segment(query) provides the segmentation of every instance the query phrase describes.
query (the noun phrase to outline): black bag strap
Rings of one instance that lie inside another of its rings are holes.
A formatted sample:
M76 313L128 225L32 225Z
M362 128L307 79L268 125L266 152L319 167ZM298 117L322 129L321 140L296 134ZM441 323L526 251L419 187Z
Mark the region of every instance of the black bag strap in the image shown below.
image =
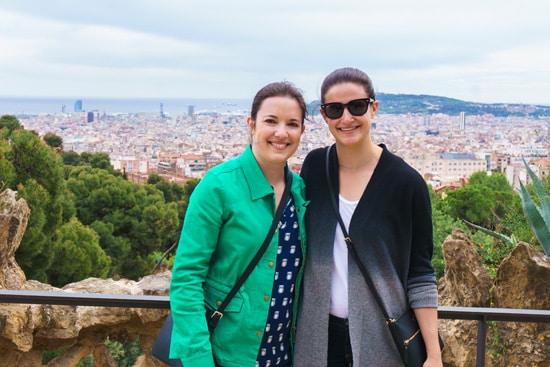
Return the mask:
M209 327L210 331L214 329L218 322L223 316L223 312L227 306L246 280L267 249L278 225L288 201L290 195L290 191L292 183L292 172L288 171L283 194L276 211L273 221L262 245L243 273L238 279L237 281L218 308L212 314L208 320Z
M370 288L377 303L382 312L385 319L389 321L390 318L385 308L381 298L365 266L361 260L346 229L340 214L336 200L337 193L334 189L330 178L329 169L329 159L331 148L333 146L328 146L326 150L326 155L325 170L326 178L329 189L329 193L334 211L340 225L348 249L351 255L356 262L367 284Z

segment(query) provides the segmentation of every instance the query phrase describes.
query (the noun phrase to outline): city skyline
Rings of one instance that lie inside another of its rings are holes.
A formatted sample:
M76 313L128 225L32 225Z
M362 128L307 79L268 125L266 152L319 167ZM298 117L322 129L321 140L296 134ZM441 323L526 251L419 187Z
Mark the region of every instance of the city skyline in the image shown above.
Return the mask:
M0 0L0 46L4 53L0 65L0 96L32 97L175 98L251 98L262 85L272 81L289 80L302 89L307 100L317 100L322 77L337 67L352 66L366 71L372 78L377 92L401 94L426 94L484 103L518 103L550 105L550 25L545 18L550 4L543 2L516 3L510 0L481 2L470 0L452 3L424 0L413 2L394 0L376 3L353 0L340 4L323 0L260 2L240 0L225 3L211 0L178 2L144 0L109 2L102 0L75 4L66 0L43 2L15 2Z

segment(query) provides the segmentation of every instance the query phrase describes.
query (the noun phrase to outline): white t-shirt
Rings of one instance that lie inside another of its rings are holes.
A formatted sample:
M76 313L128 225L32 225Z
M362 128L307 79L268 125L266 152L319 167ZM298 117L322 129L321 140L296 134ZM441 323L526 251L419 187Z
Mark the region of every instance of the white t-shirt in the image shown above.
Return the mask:
M337 221L333 250L333 267L331 287L331 295L330 314L342 318L348 318L348 251L347 246L344 240L344 236L339 224ZM348 231L351 218L358 204L358 201L348 201L339 194L339 208L343 223Z

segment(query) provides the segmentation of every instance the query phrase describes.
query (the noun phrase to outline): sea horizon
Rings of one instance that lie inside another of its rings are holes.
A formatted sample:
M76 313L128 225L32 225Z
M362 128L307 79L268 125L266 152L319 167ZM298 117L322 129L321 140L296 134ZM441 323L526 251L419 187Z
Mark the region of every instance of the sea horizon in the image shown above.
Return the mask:
M0 115L10 114L21 115L75 113L75 102L82 101L82 112L94 111L102 114L135 113L156 113L160 114L161 110L168 115L186 115L192 105L195 114L203 111L223 113L230 113L247 112L251 107L251 99L225 98L146 98L142 97L134 98L67 97L0 97Z

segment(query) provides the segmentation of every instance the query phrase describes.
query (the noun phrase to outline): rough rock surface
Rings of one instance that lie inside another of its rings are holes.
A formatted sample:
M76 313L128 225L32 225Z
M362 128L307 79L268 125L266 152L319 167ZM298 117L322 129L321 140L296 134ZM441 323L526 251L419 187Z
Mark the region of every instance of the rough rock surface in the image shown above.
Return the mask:
M502 261L497 272L493 291L494 307L503 308L550 310L550 258L526 243L519 243L510 255ZM495 358L498 366L550 366L550 323L532 323L498 322L496 326L499 339L505 352Z
M445 273L439 284L439 304L443 306L482 307L489 307L490 299L490 291L492 283L488 272L482 263L481 258L475 249L475 245L469 236L463 231L456 228L446 239L442 247L445 261ZM443 353L443 359L446 367L475 366L477 343L477 322L467 320L440 320L440 329L445 345Z
M489 307L550 310L550 258L526 243L519 243L509 256L501 262L494 282L490 277L475 249L476 245L464 231L456 228L443 244L443 252L446 264L445 275L439 283L440 305L445 306L478 307ZM489 322L486 342L487 350L485 362L486 367L508 366L535 367L550 367L550 324L540 323ZM440 320L440 330L445 343L443 358L445 367L464 367L475 366L477 342L477 322L460 320Z
M26 203L23 199L16 200L16 192L11 190L6 190L0 193L0 270L0 288L3 287L10 289L17 289L21 288L25 280L25 275L14 259L15 253L19 246L26 229L30 213L30 210Z

